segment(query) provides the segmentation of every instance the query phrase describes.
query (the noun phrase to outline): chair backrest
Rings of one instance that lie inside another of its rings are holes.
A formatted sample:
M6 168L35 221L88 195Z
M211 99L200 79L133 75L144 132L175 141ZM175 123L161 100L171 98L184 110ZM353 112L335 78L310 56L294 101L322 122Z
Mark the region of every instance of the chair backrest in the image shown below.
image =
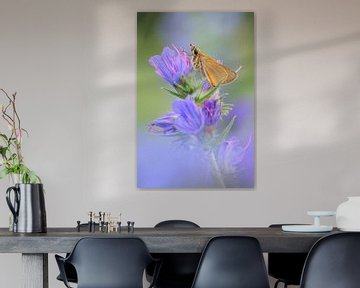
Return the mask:
M143 274L145 269L153 260L144 242L138 238L82 238L77 243L67 260L70 263L75 267L78 278L78 288L91 288L89 287L98 288L143 288Z
M268 253L268 274L273 277L280 280L288 285L299 285L300 283L301 276L304 265L307 255L307 253ZM295 225L293 224L270 224L269 228L281 228L282 225Z
M156 224L154 227L157 228L200 228L200 226L193 222L186 220L166 220Z
M205 248L200 261L198 269L196 273L192 288L268 288L269 284L265 264L260 245L256 238L244 236L219 236L211 239Z
M360 287L360 232L348 232L329 235L322 238L316 242L310 251L306 261L301 281L301 288L356 288Z
M162 266L159 274L157 280L156 287L162 288L163 287L190 287L193 281L200 258L201 254L199 253L159 253L154 255L155 257L162 260ZM169 228L173 229L180 228L200 228L200 226L193 222L186 220L166 220L156 224L154 228ZM148 269L148 275L153 275L151 269Z

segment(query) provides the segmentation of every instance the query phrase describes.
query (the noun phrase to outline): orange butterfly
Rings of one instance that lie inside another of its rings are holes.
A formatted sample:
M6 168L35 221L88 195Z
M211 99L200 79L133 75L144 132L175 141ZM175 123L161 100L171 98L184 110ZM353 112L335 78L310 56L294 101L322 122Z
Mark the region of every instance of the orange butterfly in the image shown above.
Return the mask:
M202 74L206 77L211 86L215 87L219 85L229 84L230 83L237 79L238 75L238 71L242 68L241 66L235 71L224 65L217 62L217 60L207 55L197 48L194 45L190 44L192 54L192 58L193 64L195 69L199 69Z

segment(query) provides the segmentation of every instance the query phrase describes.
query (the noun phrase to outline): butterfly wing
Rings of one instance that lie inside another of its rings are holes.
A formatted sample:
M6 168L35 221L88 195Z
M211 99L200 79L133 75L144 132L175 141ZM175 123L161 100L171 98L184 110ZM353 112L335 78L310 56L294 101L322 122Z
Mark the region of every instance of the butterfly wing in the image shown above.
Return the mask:
M214 59L206 55L206 56L200 58L202 71L205 75L207 79L213 87L217 86L221 84L227 84L235 80L238 76L236 72L224 65L219 63Z

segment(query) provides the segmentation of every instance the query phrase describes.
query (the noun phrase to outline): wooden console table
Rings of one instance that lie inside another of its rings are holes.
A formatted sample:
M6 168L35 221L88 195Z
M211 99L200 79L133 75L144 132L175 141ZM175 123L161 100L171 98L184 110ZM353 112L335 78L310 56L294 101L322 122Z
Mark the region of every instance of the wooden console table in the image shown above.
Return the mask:
M47 233L22 234L10 232L4 228L0 228L0 253L22 253L23 279L23 288L48 288L48 253L63 253L70 252L78 240L83 237L139 237L145 242L148 248L151 253L201 253L208 240L214 236L227 235L236 235L251 236L258 239L262 248L263 252L292 252L297 253L308 252L314 243L323 236L338 232L324 233L294 233L284 232L279 228L199 228L175 229L153 228L135 228L134 232L125 231L108 233L83 231L78 233L76 228L49 228Z

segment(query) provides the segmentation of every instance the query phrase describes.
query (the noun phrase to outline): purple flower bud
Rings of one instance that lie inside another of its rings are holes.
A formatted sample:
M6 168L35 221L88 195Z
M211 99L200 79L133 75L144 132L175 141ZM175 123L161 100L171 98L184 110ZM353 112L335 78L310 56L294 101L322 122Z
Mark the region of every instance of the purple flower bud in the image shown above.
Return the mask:
M173 45L174 49L168 48L170 47L165 47L162 52L161 55L157 55L153 56L149 59L149 64L155 68L155 72L165 80L171 84L181 84L181 79L187 75L192 72L193 68L192 65L191 60L185 51L181 52Z
M179 133L178 132L174 125L175 120L178 116L175 112L170 112L165 115L164 116L157 119L152 122L149 128L149 131L155 134L166 135L173 135L177 133Z
M190 134L196 134L202 130L204 126L205 118L200 107L196 104L192 97L188 96L185 100L177 100L173 102L173 111L179 115L175 120L175 128L179 131L183 133Z
M244 159L247 150L251 142L251 138L250 137L247 143L243 146L239 139L235 137L231 137L231 138L223 142L219 149L218 154L219 164L223 173L231 175L239 171L240 165Z
M207 126L211 126L215 125L220 118L221 116L221 104L220 100L212 99L208 99L210 100L205 100L203 104L202 111L205 117L205 123Z

